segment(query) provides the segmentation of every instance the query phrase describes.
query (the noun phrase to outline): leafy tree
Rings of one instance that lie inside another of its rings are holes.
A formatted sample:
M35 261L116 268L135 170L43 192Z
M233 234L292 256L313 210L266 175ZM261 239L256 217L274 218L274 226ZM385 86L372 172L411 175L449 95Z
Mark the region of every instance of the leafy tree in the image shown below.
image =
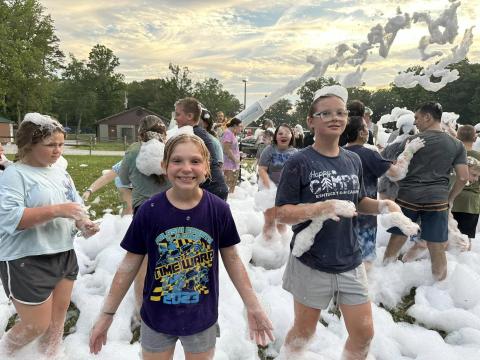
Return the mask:
M293 127L296 124L295 119L292 115L291 112L293 105L290 100L286 99L280 99L267 110L260 120L257 119L256 126L260 126L264 119L270 119L274 122L276 126L280 125L282 123L286 123Z
M44 14L44 9L37 0L12 0L12 1L0 1L0 80L0 98L5 101L10 115L15 115L19 123L24 113L28 111L44 111L48 103L51 88L49 83L63 60L63 55L59 48L59 40L55 34L53 22L50 16Z
M120 65L119 58L112 53L114 52L103 45L96 44L92 49L89 54L88 62L86 64L86 78L90 90L95 92L96 96L96 109L95 113L96 119L91 120L98 120L123 110L124 98L124 91L125 87L123 81L125 76L115 73L115 69Z
M201 82L197 82L194 87L193 96L199 100L213 115L219 111L222 111L228 117L232 117L240 111L241 106L239 100L234 95L223 89L223 86L218 79L213 78L209 78Z

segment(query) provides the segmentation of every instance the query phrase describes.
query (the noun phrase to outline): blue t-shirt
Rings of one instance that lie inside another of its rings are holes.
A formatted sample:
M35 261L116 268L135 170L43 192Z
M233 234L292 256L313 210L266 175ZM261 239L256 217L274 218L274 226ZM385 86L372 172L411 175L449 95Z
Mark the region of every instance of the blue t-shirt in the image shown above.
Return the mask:
M360 145L351 145L353 146L344 147L348 150L356 153L360 158L362 163L364 183L365 188L367 196L376 200L377 196L377 188L378 178L387 172L391 165L391 161L385 159L376 151Z
M228 188L225 181L221 167L221 165L218 161L219 155L213 139L211 139L208 132L203 128L198 125L193 127L194 134L199 137L203 140L210 154L210 169L211 175L206 181L201 184L201 188L202 188L216 195L222 199L226 199L228 195Z
M298 151L295 147L289 147L284 150L280 150L275 144L271 144L266 147L262 152L258 165L260 166L267 167L267 172L271 180L278 186L279 181L282 170L285 163L292 155Z
M194 208L187 210L176 209L169 201L165 192L155 195L141 206L135 216L121 244L125 250L138 254L148 254L148 266L144 283L143 300L141 316L146 325L158 332L178 336L188 336L204 330L216 323L218 316L219 277L218 270L218 248L228 247L239 243L240 239L228 204L205 190L201 200Z
M8 261L30 256L53 254L67 251L73 248L73 235L75 230L75 221L69 218L57 217L41 224L24 229L17 229L26 209L73 202L82 203L69 174L64 170L56 166L35 167L18 162L8 167L0 178L0 261Z
M285 163L276 195L276 206L290 204L294 205L335 199L352 201L356 205L366 195L363 183L362 165L359 157L354 153L341 148L338 157L328 157L320 154L310 146L296 153ZM358 232L356 218L347 218L341 217L340 221L326 220L322 228L316 235L312 247L299 258L300 261L311 268L330 273L339 273L351 270L361 264L362 260L360 247L357 240ZM294 234L291 245L293 249L296 234L309 225L311 221L307 221L292 226Z

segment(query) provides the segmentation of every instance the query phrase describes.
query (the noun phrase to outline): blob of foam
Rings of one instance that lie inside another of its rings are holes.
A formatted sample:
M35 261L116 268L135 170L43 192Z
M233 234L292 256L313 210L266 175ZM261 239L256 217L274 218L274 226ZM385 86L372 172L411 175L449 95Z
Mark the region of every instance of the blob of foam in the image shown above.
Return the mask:
M334 210L332 213L324 214L312 220L310 224L296 235L294 246L292 250L292 254L297 257L301 256L310 249L314 242L315 236L322 229L324 221L331 219L337 219L339 216L352 218L355 214L356 210L354 203L350 201L340 200L333 199L335 200L327 200L334 203Z
M338 85L333 85L329 86L325 86L315 92L313 100L314 101L320 97L325 96L333 95L342 99L345 104L347 103L348 99L348 92L346 88L342 86Z
M156 139L152 139L145 142L143 142L140 148L138 155L136 159L136 166L139 171L143 174L149 176L154 174L157 175L161 175L165 173L161 166L163 159L165 144Z
M388 213L379 215L379 220L381 224L384 228L388 229L392 227L397 227L401 230L404 235L409 236L417 234L420 228L418 224L413 222L406 216L399 212L392 212Z

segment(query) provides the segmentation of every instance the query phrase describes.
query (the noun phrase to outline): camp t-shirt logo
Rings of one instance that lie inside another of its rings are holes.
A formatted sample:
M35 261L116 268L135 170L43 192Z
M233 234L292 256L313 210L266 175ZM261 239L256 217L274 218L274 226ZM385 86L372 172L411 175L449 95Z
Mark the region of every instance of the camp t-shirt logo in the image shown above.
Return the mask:
M359 194L360 186L358 175L353 174L338 174L336 170L314 171L314 170L309 173L309 187L311 192L317 199L328 198L333 196Z
M213 264L213 258L214 252L212 248L213 239L210 235L203 231L192 227L176 227L163 232L157 236L155 240L159 255L154 274L156 284L150 297L150 301L161 301L165 304L173 305L180 304L191 304L198 303L201 295L207 295L209 292L209 271Z

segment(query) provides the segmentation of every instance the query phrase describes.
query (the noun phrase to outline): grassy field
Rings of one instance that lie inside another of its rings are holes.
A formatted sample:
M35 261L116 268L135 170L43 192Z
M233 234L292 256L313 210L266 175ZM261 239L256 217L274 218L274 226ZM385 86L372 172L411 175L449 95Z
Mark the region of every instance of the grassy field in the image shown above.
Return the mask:
M121 160L121 157L103 156L94 156L64 155L69 162L68 171L73 179L78 192L82 195L86 188L90 186L92 182L102 175L102 170L109 169L117 162ZM114 214L118 214L121 203L118 192L113 182L112 182L90 196L89 201L85 205L90 206L91 218L93 219L102 217L105 209L112 209ZM100 202L95 201L98 197Z

